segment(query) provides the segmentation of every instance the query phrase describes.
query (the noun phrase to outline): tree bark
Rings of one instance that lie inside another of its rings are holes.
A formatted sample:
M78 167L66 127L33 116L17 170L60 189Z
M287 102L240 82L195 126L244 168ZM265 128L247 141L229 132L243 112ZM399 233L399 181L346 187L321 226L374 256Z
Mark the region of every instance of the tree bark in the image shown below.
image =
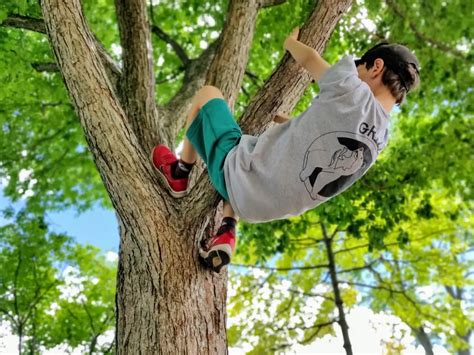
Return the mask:
M216 275L200 265L197 258L199 241L205 236L211 234L218 198L204 173L200 175L189 195L180 199L173 199L156 175L148 160L147 150L154 140L170 140L177 126L169 123L174 118L168 110L179 105L179 96L187 105L191 91L183 89L167 107L156 110L154 99L154 82L150 57L149 32L143 0L116 0L122 43L124 47L124 70L121 76L120 92L115 90L100 55L101 51L83 16L80 0L41 0L44 21L49 39L65 84L79 118L91 152L118 217L120 232L120 244L116 302L117 310L116 345L118 354L227 354L225 309L227 277L226 271ZM230 0L226 25L220 37L205 56L189 63L189 70L206 70L206 76L193 73L194 85L206 79L208 83L219 84L225 96L233 103L241 85L252 39L257 11L263 5L277 5L279 1L250 1L246 7L241 0ZM317 38L324 42L334 27L335 17L316 17L323 22L310 24L321 29ZM332 2L333 9L339 9L351 0ZM282 92L265 92L265 98L277 97ZM201 58L209 58L210 68ZM313 33L313 29L307 25L307 34ZM253 120L253 127L258 130L258 122ZM133 9L133 18L126 20ZM290 78L279 75L284 82ZM284 91L292 87L283 85ZM295 75L289 70L286 75ZM318 1L324 5L329 1Z
M153 66L153 60L150 25L148 21L146 0L115 0L115 4L123 54L123 73L119 87L121 101L129 119L132 128L145 152L149 152L157 142L161 141L160 132L162 131L158 120L158 113L155 100L155 78Z

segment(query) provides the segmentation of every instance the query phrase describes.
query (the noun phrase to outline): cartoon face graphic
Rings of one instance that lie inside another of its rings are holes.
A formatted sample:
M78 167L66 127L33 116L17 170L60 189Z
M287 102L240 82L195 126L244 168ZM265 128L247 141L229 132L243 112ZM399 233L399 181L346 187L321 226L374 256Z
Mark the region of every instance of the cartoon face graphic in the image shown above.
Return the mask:
M304 184L306 189L313 200L325 200L345 189L362 175L367 169L373 161L374 152L377 152L376 147L373 143L364 136L355 134L350 132L329 132L315 139L306 151L303 162L303 167L300 173L300 179Z
M334 154L330 163L329 166L335 169L343 169L343 175L349 175L353 173L359 169L364 164L363 157L363 148L360 148L355 151L351 151L344 146L342 148L337 150Z

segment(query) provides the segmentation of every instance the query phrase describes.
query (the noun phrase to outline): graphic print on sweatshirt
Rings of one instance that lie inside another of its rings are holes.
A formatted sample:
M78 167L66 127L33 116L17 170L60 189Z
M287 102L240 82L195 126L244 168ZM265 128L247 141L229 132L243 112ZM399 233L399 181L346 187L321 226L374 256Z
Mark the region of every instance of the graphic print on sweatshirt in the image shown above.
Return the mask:
M343 131L335 131L326 133L316 138L310 145L304 154L303 167L300 173L300 179L304 184L306 189L313 200L326 200L340 192L350 185L361 176L370 166L374 160L377 153L377 147L375 143L366 136Z

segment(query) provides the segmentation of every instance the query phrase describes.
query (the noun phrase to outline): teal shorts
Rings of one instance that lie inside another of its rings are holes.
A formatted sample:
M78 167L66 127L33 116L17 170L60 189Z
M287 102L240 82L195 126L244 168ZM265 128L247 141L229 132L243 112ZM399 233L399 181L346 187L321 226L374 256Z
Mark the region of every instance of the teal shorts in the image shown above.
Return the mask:
M236 122L225 100L220 98L215 98L210 100L202 106L197 115L187 130L186 135L207 166L209 177L214 187L225 200L229 200L228 194L226 188L223 168L225 159L230 150L238 144L242 135L240 127Z

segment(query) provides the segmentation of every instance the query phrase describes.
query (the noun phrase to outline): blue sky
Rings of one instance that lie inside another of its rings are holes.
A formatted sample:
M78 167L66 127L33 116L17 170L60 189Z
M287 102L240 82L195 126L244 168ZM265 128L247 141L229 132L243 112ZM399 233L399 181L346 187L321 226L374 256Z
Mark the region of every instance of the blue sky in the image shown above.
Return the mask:
M51 212L47 214L47 222L52 231L64 233L74 238L76 242L84 244L87 243L101 248L104 252L111 251L118 252L119 240L118 224L115 215L113 211L104 209L97 205L96 207L79 215L73 208L58 212ZM2 210L10 205L8 199L4 197L0 189L0 210ZM14 206L17 207L21 206L21 201ZM5 222L0 217L0 225Z

